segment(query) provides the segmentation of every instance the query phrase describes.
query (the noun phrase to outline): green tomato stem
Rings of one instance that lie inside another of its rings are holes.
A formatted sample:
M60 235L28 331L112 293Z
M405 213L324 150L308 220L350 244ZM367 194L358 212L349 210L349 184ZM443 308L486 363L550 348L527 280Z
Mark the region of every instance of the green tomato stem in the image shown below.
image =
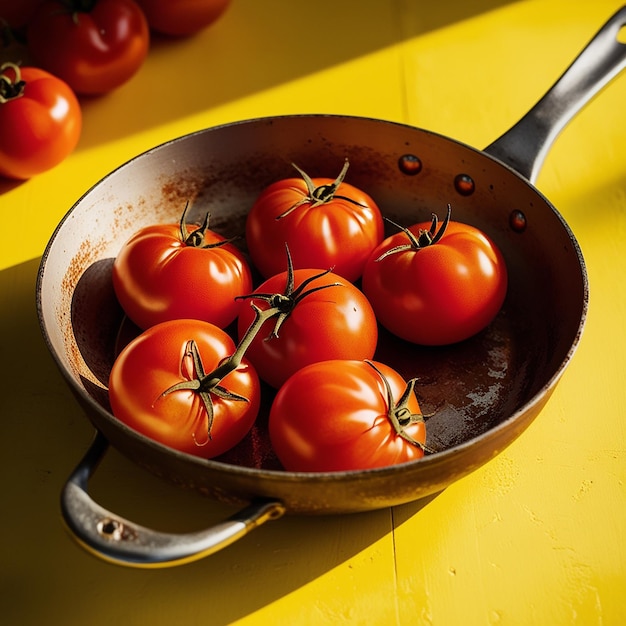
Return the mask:
M415 387L418 379L416 378L409 380L401 397L397 402L395 402L389 382L379 369L371 361L367 360L365 362L376 371L384 385L386 390L388 409L387 416L394 428L396 434L412 445L418 447L425 452L431 453L433 451L407 433L406 428L411 425L420 422L424 422L424 416L420 413L416 414L412 413L408 406L411 397L415 392Z
M307 187L307 195L276 217L277 221L287 216L300 206L308 203L314 208L327 203L334 199L341 199L359 206L365 206L351 198L336 194L337 190L345 178L349 165L349 160L346 158L341 171L337 177L331 184L327 184L316 186L311 177L294 163L291 165L296 169L303 179Z
M187 215L189 208L189 202L187 202L184 209L179 222L179 229L180 239L186 246L204 249L210 249L223 246L236 240L237 237L222 240L211 243L205 243L206 234L209 228L210 218L210 212L206 212L202 225L188 233Z
M405 251L418 251L424 248L435 244L441 240L449 224L451 215L451 205L448 203L446 217L438 229L438 217L434 212L432 215L431 225L428 230L420 229L418 237L409 229L399 224L388 218L384 218L399 229L410 239L408 243L399 245L389 249L374 260L378 262L391 255Z
M253 302L251 305L255 312L255 318L240 341L234 353L224 361L214 370L210 373L204 376L200 381L199 388L207 391L215 388L223 378L238 368L247 350L254 338L258 333L265 322L279 313L279 310L275 307L264 310L259 309Z
M208 439L212 440L211 431L214 419L214 411L213 396L227 400L248 402L249 400L243 396L231 392L220 384L223 378L235 371L239 367L247 349L261 327L268 318L276 314L275 310L270 309L263 311L252 305L255 310L255 319L238 345L234 353L222 362L210 373L206 374L196 342L192 338L187 343L184 357L192 356L196 378L178 383L165 390L161 395L162 397L181 390L189 390L198 394L206 410L208 421L207 429Z
M0 67L0 105L23 96L26 82L22 80L20 68L17 64L10 62L5 62ZM12 70L14 77L12 80L7 74L7 70Z
M287 265L288 267L285 288L283 293L256 293L239 296L236 299L248 299L253 298L265 301L271 306L267 311L275 311L269 317L276 317L277 319L273 330L268 339L274 338L278 337L281 326L301 300L307 296L317 291L331 287L343 285L337 282L306 289L312 282L331 272L331 270L325 270L304 280L296 289L295 284L293 262L288 246L286 244Z

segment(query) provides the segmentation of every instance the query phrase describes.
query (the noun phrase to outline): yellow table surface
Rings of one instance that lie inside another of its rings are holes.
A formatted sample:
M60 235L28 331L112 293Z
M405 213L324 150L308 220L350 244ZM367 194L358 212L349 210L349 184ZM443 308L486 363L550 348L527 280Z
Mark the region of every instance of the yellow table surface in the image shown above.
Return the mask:
M2 365L0 403L0 622L8 625L55 624L75 625L268 624L563 624L626 624L626 441L626 332L626 75L620 76L576 117L553 146L536 183L572 226L588 264L591 293L588 321L581 346L545 409L522 437L492 461L429 501L363 514L317 518L291 517L268 523L229 548L200 561L173 569L133 570L104 563L78 547L62 526L58 502L61 487L94 433L53 364L40 335L34 305L35 280L40 256L56 224L82 193L113 168L146 149L184 133L225 122L266 115L319 112L354 114L405 122L449 135L482 149L509 127L541 96L620 3L612 0L489 0L422 2L410 0L236 0L220 21L196 37L177 41L155 40L145 66L127 85L104 97L84 102L84 132L76 152L58 167L22 184L0 183L0 356ZM93 481L94 495L115 511L147 525L178 531L196 530L232 512L231 508L160 482L112 450Z

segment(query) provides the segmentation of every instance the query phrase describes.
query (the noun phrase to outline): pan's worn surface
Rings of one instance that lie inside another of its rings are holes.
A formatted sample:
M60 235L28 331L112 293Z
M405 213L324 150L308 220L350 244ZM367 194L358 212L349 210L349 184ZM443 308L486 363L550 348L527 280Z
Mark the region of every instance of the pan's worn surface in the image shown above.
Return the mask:
M286 512L299 514L342 513L392 506L431 495L490 460L522 433L541 410L570 361L581 337L588 304L588 284L583 258L572 232L554 207L532 184L549 144L570 117L626 64L625 46L617 41L617 33L626 21L625 8L613 17L553 89L518 125L483 152L428 131L394 123L346 116L291 116L257 119L200 131L155 148L120 167L88 191L68 213L55 232L42 259L37 287L38 309L43 334L59 368L101 436L67 484L63 497L64 516L79 539L106 559L138 565L186 561L218 549L265 520ZM406 465L365 471L318 474L285 473L278 466L266 441L263 412L252 434L232 452L217 460L205 460L173 451L130 430L110 415L106 387L124 317L113 293L110 276L113 260L124 241L143 225L177 220L187 200L192 204L191 218L211 212L213 228L228 236L242 234L246 215L257 194L270 183L293 174L292 161L316 177L336 171L346 157L351 161L347 181L372 195L385 215L408 226L452 205L454 219L475 225L493 238L504 254L509 273L509 290L502 311L488 329L464 343L444 348L424 348L407 344L382 331L377 357L407 376L420 378L418 393L423 411L434 415L428 420L428 444L436 453ZM141 465L171 481L228 502L253 504L222 527L192 536L174 537L143 529L96 506L86 493L87 481L107 441Z

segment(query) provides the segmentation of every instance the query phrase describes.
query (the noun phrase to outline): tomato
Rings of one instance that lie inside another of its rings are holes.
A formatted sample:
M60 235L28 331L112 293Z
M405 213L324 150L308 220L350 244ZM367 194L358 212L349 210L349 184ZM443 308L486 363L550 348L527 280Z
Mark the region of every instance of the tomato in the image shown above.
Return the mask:
M222 15L229 5L231 0L136 0L143 10L150 26L155 31L166 35L179 36L185 36L193 34L207 27L213 23Z
M417 344L428 345L447 345L467 339L485 328L495 317L503 304L507 288L507 270L503 256L493 241L485 234L473 226L451 221L449 208L446 219L439 230L436 215L430 223L419 223L389 237L372 253L364 271L362 288L372 305L380 323L398 337Z
M38 68L28 67L21 68L8 62L0 66L0 175L17 179L26 179L58 165L74 150L80 137L82 125L82 116L79 103L71 89L61 80Z
M261 311L273 311L274 315L265 320L259 332L252 340L246 354L264 380L275 388L280 387L286 379L299 369L313 362L336 358L368 359L373 357L377 345L378 331L375 316L371 306L360 290L347 280L331 272L312 269L293 270L290 263L289 269L268 279L257 288L250 297L251 303ZM243 337L252 324L256 311L251 307L243 307L238 318L239 338Z
M264 277L268 278L284 269L283 246L288 245L292 255L295 268L332 268L334 272L353 282L359 278L370 253L383 240L384 228L380 211L373 199L364 192L343 181L348 168L347 159L343 169L335 181L327 178L311 178L296 166L302 177L283 179L272 184L261 193L252 207L246 220L246 239L251 259Z
M111 370L109 384L109 396L113 414L132 429L158 442L180 451L206 458L218 456L236 445L250 430L258 413L260 402L260 383L254 368L237 352L231 339L225 332L213 325L196 320L173 320L152 327L134 339L120 352Z
M332 360L309 365L296 373L280 388L272 404L269 419L269 433L272 446L279 460L288 471L321 472L360 470L402 463L422 458L426 449L426 427L414 390L416 379L407 382L394 370L382 363L350 360Z
M130 79L142 65L147 55L149 46L149 27L143 12L133 0L45 0L37 9L28 25L27 32L28 48L35 64L62 78L79 94L96 95L108 92L118 87Z
M114 261L112 279L116 295L124 311L135 324L144 329L163 321L179 318L193 318L207 321L223 328L235 320L243 304L235 298L252 290L251 272L244 256L230 241L208 228L209 220L208 214L203 224L192 229L186 224L186 207L179 224L157 224L142 228L125 243Z

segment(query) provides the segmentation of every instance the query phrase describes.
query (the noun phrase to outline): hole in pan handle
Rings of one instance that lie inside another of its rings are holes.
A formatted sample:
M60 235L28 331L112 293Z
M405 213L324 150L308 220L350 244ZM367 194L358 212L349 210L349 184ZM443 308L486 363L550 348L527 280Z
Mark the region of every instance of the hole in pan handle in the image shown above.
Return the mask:
M548 91L519 122L488 146L484 151L512 167L531 182L535 182L548 150L558 135L572 118L604 87L626 67L626 47L623 30L626 26L626 5L609 19L567 69Z
M281 517L286 508L279 502L266 500L254 502L227 519L205 530L184 534L158 532L136 524L107 510L95 502L87 492L89 480L108 448L108 443L102 434L97 433L89 449L67 481L61 495L61 509L65 523L75 538L86 550L107 561L122 565L141 568L164 567L183 564L199 559L223 549L265 522Z

